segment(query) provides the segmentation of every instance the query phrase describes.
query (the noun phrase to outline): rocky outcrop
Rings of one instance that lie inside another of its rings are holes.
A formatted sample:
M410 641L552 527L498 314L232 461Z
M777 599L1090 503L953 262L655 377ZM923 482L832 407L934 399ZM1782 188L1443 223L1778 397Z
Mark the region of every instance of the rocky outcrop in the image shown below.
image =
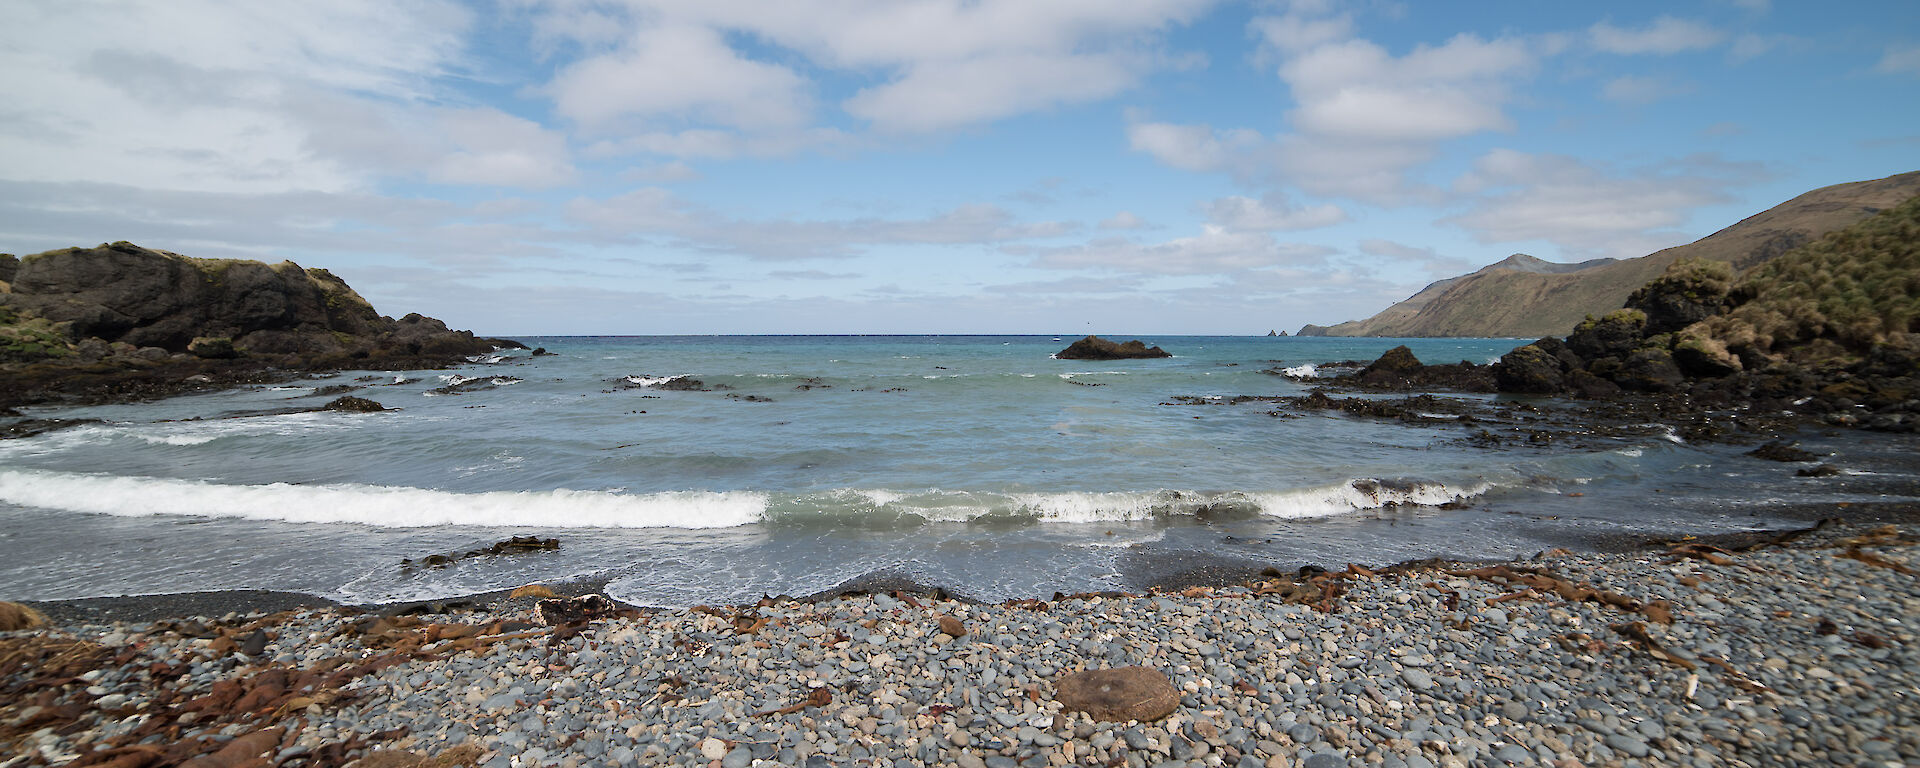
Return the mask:
M352 396L341 396L323 406L321 410L368 413L392 410L373 400Z
M508 340L478 338L416 313L397 320L383 316L339 278L326 270L242 260L200 259L119 242L89 248L68 248L0 261L0 366L0 374L13 384L10 403L34 402L86 387L125 392L117 378L201 375L221 381L241 370L395 369L437 367L464 362L464 357L522 345ZM166 394L163 384L150 382L152 391Z
M1630 393L1653 395L1683 411L1733 407L1752 413L1793 413L1816 417L1827 423L1901 432L1920 431L1920 332L1920 299L1907 287L1920 282L1920 195L1881 213L1785 255L1735 281L1730 266L1713 262L1677 261L1665 274L1630 295L1630 306L1580 323L1564 340L1548 337L1512 350L1491 368L1499 391L1603 399Z
M1811 191L1732 225L1703 239L1634 259L1554 264L1519 254L1467 275L1440 281L1371 318L1330 326L1305 325L1297 335L1417 337L1535 337L1564 334L1587 316L1601 316L1628 305L1628 297L1684 258L1724 263L1736 274L1767 262L1787 252L1863 220L1920 193L1920 171L1880 179L1837 185ZM1651 302L1641 301L1657 328L1679 319Z
M1171 354L1157 346L1149 347L1139 340L1133 340L1123 343L1116 343L1093 335L1089 335L1071 344L1068 348L1056 353L1055 358L1070 360L1104 360L1158 358L1172 357Z
M1493 374L1487 366L1480 366L1464 360L1456 364L1427 365L1422 363L1407 346L1401 345L1389 350L1380 357L1354 374L1339 379L1340 383L1375 390L1447 389L1466 391L1493 391L1495 387Z
M299 356L307 361L346 365L352 361L481 354L506 344L447 329L440 321L412 314L397 321L383 316L339 278L322 268L304 269L292 262L273 264L245 260L197 259L117 241L90 249L72 248L31 255L21 259L0 305L63 325L73 340L92 339L221 358L238 354Z

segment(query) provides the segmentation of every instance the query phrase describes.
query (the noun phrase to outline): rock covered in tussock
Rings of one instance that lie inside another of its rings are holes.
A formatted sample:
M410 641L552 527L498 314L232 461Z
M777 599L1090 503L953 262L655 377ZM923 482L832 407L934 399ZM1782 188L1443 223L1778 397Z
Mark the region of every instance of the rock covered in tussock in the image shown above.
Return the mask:
M633 614L552 628L532 626L524 612L372 617L331 609L143 624L87 625L0 635L0 658L38 660L0 670L0 738L27 763L99 764L145 748L170 765L251 737L276 766L339 765L377 748L425 757L453 755L486 767L609 765L1161 766L1752 765L1902 764L1920 755L1920 703L1912 695L1920 662L1914 527L1815 531L1788 547L1736 552L1695 543L1666 552L1579 556L1556 552L1528 562L1373 572L1360 567L1319 575L1305 597L1271 583L1135 597L1083 597L986 605L876 595ZM1177 700L1163 719L1104 721L1062 705L1079 671L1143 667L1165 676ZM943 639L939 615L966 622L968 635Z

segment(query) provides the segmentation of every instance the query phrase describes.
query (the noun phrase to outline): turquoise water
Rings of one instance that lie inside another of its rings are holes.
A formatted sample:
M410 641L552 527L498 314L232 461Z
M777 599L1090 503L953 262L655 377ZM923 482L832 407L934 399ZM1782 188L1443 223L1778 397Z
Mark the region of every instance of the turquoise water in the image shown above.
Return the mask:
M1175 396L1302 395L1310 385L1270 372L1374 357L1402 340L1209 337L1149 337L1177 355L1170 359L1101 362L1052 360L1069 339L1030 337L580 337L524 339L557 355L504 354L457 370L341 376L143 404L32 412L33 417L97 417L107 422L0 444L0 578L14 598L40 599L232 588L293 589L356 602L430 598L563 578L606 578L611 595L639 603L680 605L819 591L859 575L896 575L990 599L1132 586L1200 555L1283 564L1391 561L1433 555L1512 556L1595 532L1742 528L1766 522L1731 508L1760 496L1740 478L1776 470L1721 447L1684 445L1659 434L1581 450L1492 451L1461 445L1458 431L1315 414L1279 419L1269 407L1169 405ZM532 532L561 537L562 550L412 571L398 562ZM1520 340L1403 340L1426 362L1490 361ZM375 414L267 412L325 403L313 389L343 383L398 411ZM1757 499L1773 503L1851 497L1837 486L1800 483ZM1866 460L1901 446L1848 446ZM434 391L464 382L463 394Z

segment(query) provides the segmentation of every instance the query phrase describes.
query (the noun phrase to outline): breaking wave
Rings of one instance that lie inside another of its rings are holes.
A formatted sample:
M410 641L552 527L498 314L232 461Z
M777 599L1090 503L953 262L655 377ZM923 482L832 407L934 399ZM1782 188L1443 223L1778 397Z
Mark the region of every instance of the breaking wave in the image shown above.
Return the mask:
M931 490L911 492L851 489L802 494L773 494L750 491L678 491L634 494L602 490L501 491L466 493L399 486L351 484L293 484L243 485L194 480L22 470L0 472L0 502L72 512L121 516L188 516L308 523L346 523L391 528L442 526L571 528L730 528L755 524L868 526L902 523L996 521L1074 524L1136 521L1175 516L1256 515L1285 518L1320 517L1400 505L1436 505L1477 496L1492 488L1484 483L1456 486L1429 481L1360 479L1329 486L1277 491L1188 492L1184 491L1007 493Z

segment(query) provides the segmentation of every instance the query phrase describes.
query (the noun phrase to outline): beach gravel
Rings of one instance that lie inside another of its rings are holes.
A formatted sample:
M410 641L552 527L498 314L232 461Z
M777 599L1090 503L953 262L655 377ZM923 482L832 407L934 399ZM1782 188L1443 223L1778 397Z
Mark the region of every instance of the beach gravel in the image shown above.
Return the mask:
M1739 553L1708 549L1555 556L1504 565L1454 564L1392 572L1346 571L1320 611L1258 583L1163 594L982 604L877 595L693 610L630 611L581 626L533 627L525 609L384 618L331 607L148 623L78 624L0 635L8 660L0 686L0 766L101 764L135 750L214 751L245 737L264 744L267 765L338 765L379 749L484 766L992 766L1401 766L1534 765L1908 765L1920 760L1919 560L1910 546L1920 528L1828 527L1786 546ZM1060 681L1077 672L1128 667L1163 675L1175 702L1166 716L1105 722L1061 704Z

